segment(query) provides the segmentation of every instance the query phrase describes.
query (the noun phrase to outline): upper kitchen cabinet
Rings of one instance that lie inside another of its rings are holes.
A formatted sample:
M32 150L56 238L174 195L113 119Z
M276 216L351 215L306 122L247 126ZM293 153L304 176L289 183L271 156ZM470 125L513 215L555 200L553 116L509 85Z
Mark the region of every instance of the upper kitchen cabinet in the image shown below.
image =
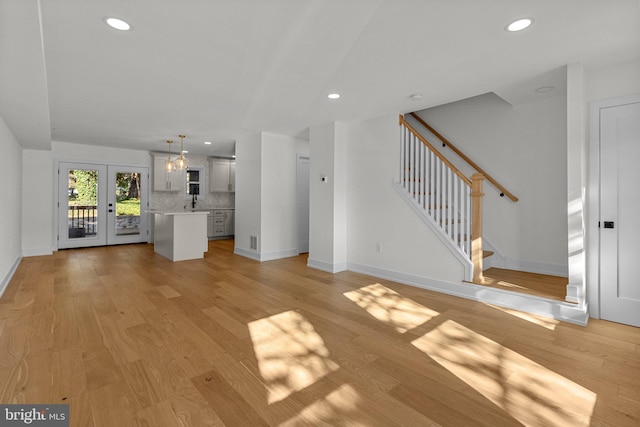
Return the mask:
M184 174L182 171L166 172L165 169L165 163L167 159L167 155L158 153L159 154L152 154L154 159L153 176L153 191L172 191L177 192L184 189Z
M209 192L235 192L235 161L233 160L218 158L212 158L209 162L210 166L209 181Z

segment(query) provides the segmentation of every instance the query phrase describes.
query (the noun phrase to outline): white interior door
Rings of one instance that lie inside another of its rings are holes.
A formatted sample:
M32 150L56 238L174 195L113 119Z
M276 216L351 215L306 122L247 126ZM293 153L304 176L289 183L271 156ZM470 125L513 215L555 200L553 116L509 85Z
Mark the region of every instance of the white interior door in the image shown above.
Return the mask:
M59 166L58 189L58 249L129 243L146 242L148 238L148 215L144 213L147 207L148 187L148 172L147 168L68 162L61 162Z
M640 102L600 109L600 300L601 318L640 327L640 250L637 245L640 240L640 169L637 164L640 159Z
M296 188L297 194L297 210L298 232L298 253L307 253L309 250L309 191L310 185L309 178L310 158L307 156L298 155L297 162L297 168L296 172L297 176L297 184Z

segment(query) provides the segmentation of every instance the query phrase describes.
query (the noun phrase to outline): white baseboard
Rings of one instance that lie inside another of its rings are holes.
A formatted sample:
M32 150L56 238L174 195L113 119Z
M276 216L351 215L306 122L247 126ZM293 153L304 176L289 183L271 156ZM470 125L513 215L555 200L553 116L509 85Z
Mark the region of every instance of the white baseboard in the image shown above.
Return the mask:
M335 273L347 270L347 262L334 263L334 264L309 258L307 264L308 267L327 272L331 273Z
M266 261L285 258L296 256L298 255L297 247L292 249L282 251L278 251L263 253L259 255L261 261Z
M246 257L258 261L267 261L284 258L292 257L298 255L297 249L290 249L282 251L277 251L265 253L259 253L252 250L248 250L236 247L234 249L234 253L238 255Z
M348 263L348 270L424 289L494 305L539 315L583 326L587 324L589 317L587 307L560 301L556 301L535 296L486 287L469 283L452 283L366 265L355 263Z
M508 258L504 258L504 261L501 266L494 264L492 265L495 267L534 273L558 276L564 277L568 277L568 267L565 265L559 265L534 261L518 260Z
M3 279L0 283L0 297L2 296L16 271L22 259L22 257L18 257L14 262L10 269Z
M260 258L258 253L254 251L250 250L243 249L236 246L234 249L234 254L238 255L258 261L260 261Z

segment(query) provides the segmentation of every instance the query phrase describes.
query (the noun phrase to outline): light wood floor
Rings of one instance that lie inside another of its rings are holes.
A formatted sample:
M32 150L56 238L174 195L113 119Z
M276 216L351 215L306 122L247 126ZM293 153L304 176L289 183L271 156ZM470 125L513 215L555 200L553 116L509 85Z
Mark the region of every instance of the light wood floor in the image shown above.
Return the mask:
M562 301L566 301L566 286L569 280L565 277L525 272L498 268L489 268L483 272L484 279L480 284L490 287L552 299Z
M334 275L307 268L305 256L261 263L232 255L232 241L211 242L205 259L174 263L154 254L151 244L60 251L51 256L24 258L0 302L0 403L68 403L73 426L333 426L588 426L640 426L640 329L592 319L585 328L347 272Z

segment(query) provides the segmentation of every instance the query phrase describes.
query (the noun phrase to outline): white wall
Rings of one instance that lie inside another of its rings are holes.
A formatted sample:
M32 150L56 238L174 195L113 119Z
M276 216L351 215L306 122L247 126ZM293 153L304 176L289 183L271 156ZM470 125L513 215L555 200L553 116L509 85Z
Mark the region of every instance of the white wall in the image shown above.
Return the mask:
M258 239L258 250L251 250L250 245L250 236L260 236L261 228L261 169L262 147L262 137L259 133L246 137L242 137L236 141L236 179L235 220L235 252L241 255L259 259L259 251L262 239Z
M37 192L38 197L30 197L28 192L32 190L25 186L24 195L25 199L24 203L25 211L23 215L22 239L24 255L39 255L48 253L55 247L56 225L57 212L55 208L57 201L56 191L58 176L54 167L56 161L68 161L91 162L102 164L118 164L134 166L150 167L151 159L147 151L121 149L108 147L103 147L52 141L52 152L40 152L32 150L25 150L24 159L24 181ZM39 227L32 227L33 223L38 223Z
M296 153L305 154L309 152L309 143L304 139L264 132L236 140L236 220L235 253L262 261L297 255ZM258 250L250 249L250 236L258 236Z
M265 260L297 255L297 214L296 191L296 155L306 142L293 137L264 132L262 136L261 183L261 213L261 259Z
M16 268L21 257L21 223L22 199L23 195L21 179L22 175L22 150L18 142L6 124L4 120L0 115L0 144L3 149L3 164L0 170L0 182L3 182L1 193L2 197L2 203L0 203L0 246L0 295L5 289Z
M463 267L440 241L415 214L391 187L392 180L396 180L399 172L399 138L398 115L394 114L362 122L349 124L347 156L349 160L347 177L348 187L348 268L360 271L372 271L376 269L385 276L406 275L460 284L464 277ZM376 244L380 244L383 252L376 252ZM312 165L316 160L315 153L312 149Z
M494 94L489 93L468 99L421 111L419 115L515 195L520 200L514 203L506 197L499 197L499 190L486 180L484 184L484 236L504 258L504 267L555 274L567 274L566 170L567 164L566 139L566 98L563 94L512 106ZM435 143L436 147L468 176L475 172L449 149ZM424 135L431 141L436 141L425 129ZM422 126L415 127L422 132Z
M581 305L585 304L586 290L585 236L584 232L586 219L588 215L586 211L587 163L587 155L588 149L585 131L586 115L584 70L581 63L569 64L567 70L567 216L569 238L568 243L568 271L569 283L567 287L567 299Z
M51 178L54 174L54 163L51 151L31 150L23 150L23 158L22 183L23 187L22 214L22 251L24 256L50 255L54 249L52 238L54 234L54 221L53 214L55 183Z
M151 167L151 157L148 151L138 150L132 150L100 146L96 146L55 141L52 144L53 159L60 161L69 161L96 162L100 164L115 164L146 167Z
M585 73L586 77L586 100L587 102L625 96L640 93L640 60L638 60L607 67L592 69L587 69Z
M322 125L315 126L310 129L310 227L309 256L308 265L331 272L344 271L347 267L347 146L348 142L347 125L343 123L330 123ZM326 177L324 183L321 177Z

